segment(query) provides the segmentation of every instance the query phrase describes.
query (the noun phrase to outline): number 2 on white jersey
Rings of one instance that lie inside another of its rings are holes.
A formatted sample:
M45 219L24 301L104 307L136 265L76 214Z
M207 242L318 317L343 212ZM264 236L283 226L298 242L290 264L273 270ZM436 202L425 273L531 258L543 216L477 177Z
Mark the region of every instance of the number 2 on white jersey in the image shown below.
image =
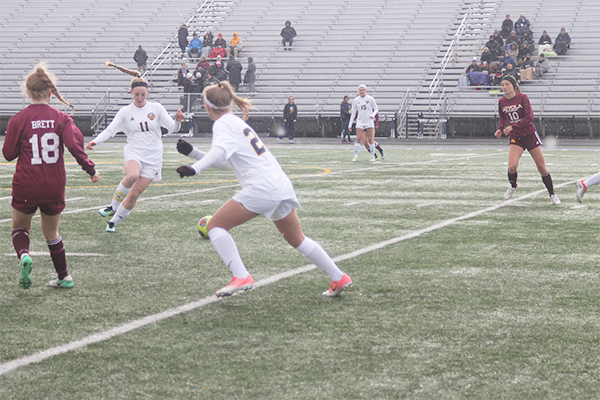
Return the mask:
M42 135L41 139L38 143L38 135L35 134L28 140L32 147L32 152L31 165L38 165L42 164L42 161L48 164L53 164L57 162L59 158L59 154L58 150L60 143L58 135L52 132ZM41 143L41 156L40 153L40 141Z
M246 137L247 137L251 136L252 138L250 142L253 148L257 154L259 156L266 151L262 142L256 135L256 134L253 130L249 128L245 128L243 132Z

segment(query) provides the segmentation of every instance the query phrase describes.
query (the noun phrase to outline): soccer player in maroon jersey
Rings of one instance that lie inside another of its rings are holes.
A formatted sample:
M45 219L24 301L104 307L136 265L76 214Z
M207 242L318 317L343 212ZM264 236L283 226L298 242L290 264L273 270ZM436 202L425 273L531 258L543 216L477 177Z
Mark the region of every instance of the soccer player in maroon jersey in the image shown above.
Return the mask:
M499 125L495 135L499 139L503 134L509 137L508 172L508 179L511 185L504 195L505 200L510 199L517 188L517 169L519 161L525 149L528 150L534 161L550 196L551 202L556 205L561 205L560 201L554 192L552 179L545 163L540 140L533 122L534 118L532 109L528 96L522 93L514 77L505 75L501 82L501 88L505 96L499 100Z
M73 288L73 281L67 270L66 253L59 231L60 216L65 206L65 193L66 175L63 155L65 146L81 166L91 177L92 182L97 182L100 178L93 162L88 159L83 147L83 135L68 115L48 105L52 94L61 102L72 108L61 96L55 84L54 76L50 75L43 64L39 64L33 73L28 76L25 83L25 92L31 99L32 104L12 117L8 123L3 150L4 157L9 161L18 158L12 182L12 229L13 245L20 260L21 268L20 286L27 290L32 284L31 272L32 262L29 252L31 221L37 209L40 209L42 231L47 242L58 278L48 283L48 286L60 288Z

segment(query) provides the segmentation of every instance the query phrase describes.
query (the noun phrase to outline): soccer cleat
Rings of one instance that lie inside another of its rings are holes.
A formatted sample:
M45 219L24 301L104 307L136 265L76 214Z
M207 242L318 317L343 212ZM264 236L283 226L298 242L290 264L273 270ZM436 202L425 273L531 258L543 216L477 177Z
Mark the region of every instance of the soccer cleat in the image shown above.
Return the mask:
M107 226L105 230L105 232L111 233L115 233L115 231L114 222L108 222Z
M518 188L514 187L511 187L505 192L504 197L505 200L509 200L512 196L516 190Z
M357 162L357 157L355 157L350 161L354 162Z
M561 203L561 202L555 194L551 194L550 197L551 201L553 205L560 205Z
M289 144L293 144L294 143L293 139L289 139Z
M324 296L329 297L333 297L337 296L344 290L352 286L352 280L348 275L344 273L341 279L337 281L330 281L329 289L321 294Z
M278 143L283 143L283 139L282 138L278 138Z
M216 292L215 295L218 297L222 297L231 296L241 291L247 291L252 289L254 282L253 278L249 274L248 277L244 279L233 277L230 283L226 286Z
M51 287L58 288L66 289L73 288L74 284L71 276L67 275L64 279L58 279L48 282L47 286Z
M583 180L578 180L576 183L576 195L579 202L582 203L583 201L583 195L586 193L587 189L587 188L583 182Z
M32 265L32 260L29 254L23 254L20 261L21 265L20 285L23 289L27 289L31 287L32 283L31 273Z
M115 214L115 210L113 210L112 206L109 206L99 210L99 214L103 217L111 217Z
M385 160L385 154L383 150L380 151L382 160Z
M375 156L371 158L370 162L375 162L377 160Z

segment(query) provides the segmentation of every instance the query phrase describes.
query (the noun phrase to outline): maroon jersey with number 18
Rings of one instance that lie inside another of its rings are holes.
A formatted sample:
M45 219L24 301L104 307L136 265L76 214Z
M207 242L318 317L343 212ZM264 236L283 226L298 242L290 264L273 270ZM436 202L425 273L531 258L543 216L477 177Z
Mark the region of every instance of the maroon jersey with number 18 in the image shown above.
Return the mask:
M94 163L90 161L84 150L82 133L74 124L72 118L66 114L46 104L32 104L12 117L9 121L3 148L3 155L9 162L18 157L16 168L12 183L13 197L27 201L64 201L66 178L63 155L65 146L87 173L91 175L95 174Z
M513 128L509 135L511 137L519 137L536 134L536 129L533 122L534 118L533 111L527 95L520 93L516 93L514 97L510 99L503 97L499 100L499 124L498 129L502 130L509 125Z

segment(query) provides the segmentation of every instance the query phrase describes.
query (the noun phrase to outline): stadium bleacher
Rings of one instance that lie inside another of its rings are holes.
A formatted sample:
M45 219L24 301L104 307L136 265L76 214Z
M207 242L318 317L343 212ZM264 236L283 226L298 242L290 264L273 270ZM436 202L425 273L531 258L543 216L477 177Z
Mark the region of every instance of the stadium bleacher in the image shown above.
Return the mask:
M79 115L89 113L109 89L113 112L129 102L128 87L129 77L105 67L105 59L134 69L133 53L140 43L148 50L152 99L160 101L170 110L178 108L182 90L172 83L181 60L175 34L181 22L189 22L191 32L198 32L200 36L208 29L229 39L235 30L245 42L239 57L245 69L248 55L257 63L257 92L251 97L259 109L257 116L278 117L288 95L293 94L304 116L338 116L341 97L353 94L360 83L367 84L384 117L394 116L405 93L410 93L407 111L412 115L432 113L441 96L446 96L446 117L494 117L498 98L483 90L458 86L458 80L473 56L479 56L488 36L498 29L505 14L510 13L516 17L523 11L532 23L535 42L544 28L554 38L563 25L574 39L568 54L551 60L553 71L541 80L524 83L524 91L529 95L537 115L546 117L572 115L583 118L597 118L600 112L600 71L596 49L600 43L600 5L590 0L573 3L551 0L524 3L516 0L498 2L449 0L374 0L367 3L356 0L309 2L262 0L243 1L135 0L124 3L109 0L85 2L70 0L3 0L0 29L5 56L0 62L0 115L12 115L28 102L22 97L20 83L37 62L46 60L50 68L59 78L59 87L67 99L75 104ZM279 34L286 20L290 20L298 32L292 51L283 52ZM431 84L437 75L439 79L432 91ZM198 61L183 59L192 67Z

